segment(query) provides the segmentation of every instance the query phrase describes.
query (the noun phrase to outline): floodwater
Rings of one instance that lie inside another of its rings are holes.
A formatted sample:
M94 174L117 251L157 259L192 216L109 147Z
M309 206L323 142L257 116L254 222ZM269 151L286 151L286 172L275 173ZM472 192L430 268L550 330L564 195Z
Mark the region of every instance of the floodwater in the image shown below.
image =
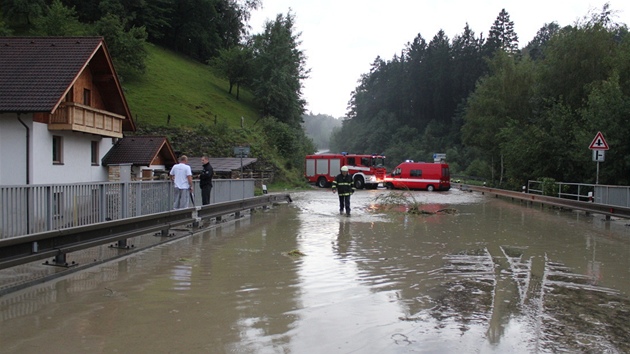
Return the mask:
M630 227L625 220L605 221L601 216L536 207L456 190L445 192L411 192L422 210L433 212L444 209L452 212L423 215L405 213L403 207L376 206L376 196L392 193L384 190L359 191L352 197L353 217L337 216L337 197L325 189L291 193L293 204L280 205L206 231L31 288L0 297L0 353L434 353L630 353Z

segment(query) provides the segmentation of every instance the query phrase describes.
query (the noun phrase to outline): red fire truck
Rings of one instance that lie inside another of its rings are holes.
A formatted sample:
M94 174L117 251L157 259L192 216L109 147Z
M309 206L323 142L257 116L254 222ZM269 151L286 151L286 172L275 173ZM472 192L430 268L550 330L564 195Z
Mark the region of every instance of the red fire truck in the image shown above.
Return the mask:
M379 183L382 183L386 175L385 160L385 156L379 155L365 155L341 153L342 154L325 154L307 155L305 159L305 176L310 183L314 183L319 187L324 188L331 185L335 178L340 172L341 166L347 166L351 175L353 175L354 185L356 189L376 189Z

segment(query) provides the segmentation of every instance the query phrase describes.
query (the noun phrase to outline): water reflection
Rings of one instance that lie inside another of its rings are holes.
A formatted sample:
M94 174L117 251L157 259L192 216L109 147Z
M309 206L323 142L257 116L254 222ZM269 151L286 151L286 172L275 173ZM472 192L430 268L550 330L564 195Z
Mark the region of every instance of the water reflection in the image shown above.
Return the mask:
M348 220L343 219L339 221L339 229L337 237L336 243L333 244L333 251L342 259L347 259L351 255L350 251L352 246L352 240L350 232L351 224L352 223Z
M457 214L417 215L384 212L371 201L380 190L354 194L352 218L337 216L335 195L320 190L294 194L292 205L282 205L192 237L168 244L0 299L0 340L4 352L36 353L52 348L63 348L71 352L122 352L297 353L395 353L422 352L426 353L479 352L487 353L630 352L630 229L622 224L559 210L543 210L516 203L454 191L447 193L416 193L416 198L429 210L456 208ZM290 250L299 250L304 256L290 256Z

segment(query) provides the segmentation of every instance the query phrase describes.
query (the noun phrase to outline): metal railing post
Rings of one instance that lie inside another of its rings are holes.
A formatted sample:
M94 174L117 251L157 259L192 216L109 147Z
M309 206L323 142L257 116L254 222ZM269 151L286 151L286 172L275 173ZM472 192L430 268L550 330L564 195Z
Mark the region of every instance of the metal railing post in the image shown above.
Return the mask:
M129 186L128 182L123 182L121 183L120 194L120 198L121 218L124 218L123 219L128 217L128 204L129 190Z
M101 184L99 187L99 221L102 222L106 221L108 216L107 215L107 210L106 191L105 184Z

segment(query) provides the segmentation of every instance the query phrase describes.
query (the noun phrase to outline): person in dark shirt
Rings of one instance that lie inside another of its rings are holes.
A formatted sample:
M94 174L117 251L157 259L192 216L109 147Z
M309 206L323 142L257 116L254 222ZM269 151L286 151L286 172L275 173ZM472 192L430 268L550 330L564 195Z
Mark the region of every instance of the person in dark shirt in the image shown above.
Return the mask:
M201 159L203 169L200 175L200 184L202 196L202 205L210 204L210 195L212 187L212 180L214 172L212 167L209 162L209 158L204 155Z
M340 213L342 216L345 208L346 216L350 216L350 197L354 192L354 188L352 175L349 174L347 166L341 166L341 173L338 175L336 177L332 184L332 192L338 194L339 197Z

